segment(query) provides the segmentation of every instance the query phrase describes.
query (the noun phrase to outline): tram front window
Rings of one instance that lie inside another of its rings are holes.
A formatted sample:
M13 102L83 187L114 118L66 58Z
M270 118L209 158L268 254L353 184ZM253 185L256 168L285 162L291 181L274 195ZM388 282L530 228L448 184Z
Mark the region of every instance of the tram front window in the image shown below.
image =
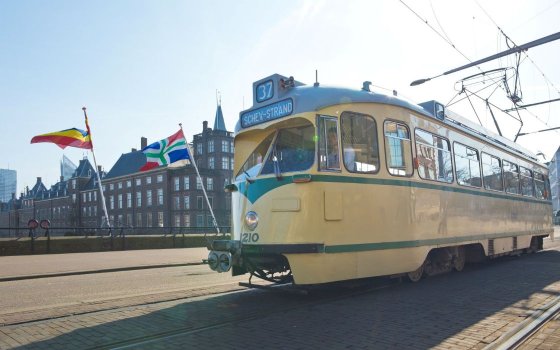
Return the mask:
M241 181L248 177L253 177L257 176L262 166L264 159L269 148L274 138L275 133L271 133L270 135L263 140L249 156L245 162L236 176L236 181Z
M274 174L279 177L282 173L307 170L311 167L314 161L314 155L315 151L314 142L314 138L315 130L312 124L289 128L279 130L275 141L260 174Z

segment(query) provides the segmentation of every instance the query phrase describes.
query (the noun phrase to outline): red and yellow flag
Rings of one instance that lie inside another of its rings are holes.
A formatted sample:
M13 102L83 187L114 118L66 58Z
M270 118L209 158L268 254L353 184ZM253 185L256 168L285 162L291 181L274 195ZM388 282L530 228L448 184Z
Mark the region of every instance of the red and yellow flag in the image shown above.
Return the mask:
M72 147L88 149L92 149L92 144L89 132L75 128L34 136L31 140L31 143L48 142L53 143L57 145L63 149L67 147Z

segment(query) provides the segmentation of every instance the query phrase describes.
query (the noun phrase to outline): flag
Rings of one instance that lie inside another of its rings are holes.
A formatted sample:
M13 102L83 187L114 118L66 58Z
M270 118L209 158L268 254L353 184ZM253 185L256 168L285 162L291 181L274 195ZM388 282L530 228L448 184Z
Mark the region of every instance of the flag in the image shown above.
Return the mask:
M157 167L171 164L181 160L188 160L191 158L189 154L185 137L182 130L179 130L178 132L163 140L150 144L141 150L146 156L147 160L146 164L140 168L140 171L146 171Z
M89 133L86 131L75 128L34 136L31 140L31 143L48 142L54 143L63 149L67 147L74 147L88 149L92 149L92 145Z

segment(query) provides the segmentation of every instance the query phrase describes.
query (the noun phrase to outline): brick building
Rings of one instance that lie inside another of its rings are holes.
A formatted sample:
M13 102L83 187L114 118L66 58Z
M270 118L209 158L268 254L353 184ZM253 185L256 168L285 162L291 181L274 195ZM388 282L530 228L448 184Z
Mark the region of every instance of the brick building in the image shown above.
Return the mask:
M226 130L221 107L218 104L213 129L204 121L201 133L194 135L191 152L197 163L202 180L198 181L194 165L162 167L140 172L139 169L146 163L146 158L142 152L133 148L130 152L122 154L110 170L106 173L101 173L105 199L110 220L113 227L142 228L144 233L167 231L180 227L213 227L212 217L202 191L204 185L219 226L229 226L231 215L231 195L223 191L224 185L229 183L232 176L233 154L233 133ZM21 194L19 200L14 199L0 208L0 235L6 235L6 227L12 235L16 229L25 230L29 219L47 219L51 221L51 227L68 228L96 228L105 226L105 222L96 174L89 160L84 157L69 180L62 178L48 190L39 176L35 186ZM145 147L148 143L146 138L141 138L141 148ZM60 233L69 231L66 229L52 232Z

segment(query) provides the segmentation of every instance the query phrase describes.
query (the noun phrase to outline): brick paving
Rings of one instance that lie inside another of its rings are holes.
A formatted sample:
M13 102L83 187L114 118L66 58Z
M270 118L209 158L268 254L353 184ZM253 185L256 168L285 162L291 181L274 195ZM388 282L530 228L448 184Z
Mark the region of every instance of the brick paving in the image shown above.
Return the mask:
M256 291L221 295L200 296L188 299L123 308L18 325L0 327L0 349L76 349L102 347L131 339L178 330L187 332L135 346L142 349L224 348L229 349L269 348L274 349L307 349L312 348L349 349L482 349L521 322L538 309L560 295L560 250L550 250L534 255L503 259L486 264L467 266L464 272L448 274L429 278L416 284L406 283L392 285L386 288L335 300L327 299L348 292L348 288L332 287L312 290L309 296ZM559 349L560 325L557 320L548 324L526 349Z

